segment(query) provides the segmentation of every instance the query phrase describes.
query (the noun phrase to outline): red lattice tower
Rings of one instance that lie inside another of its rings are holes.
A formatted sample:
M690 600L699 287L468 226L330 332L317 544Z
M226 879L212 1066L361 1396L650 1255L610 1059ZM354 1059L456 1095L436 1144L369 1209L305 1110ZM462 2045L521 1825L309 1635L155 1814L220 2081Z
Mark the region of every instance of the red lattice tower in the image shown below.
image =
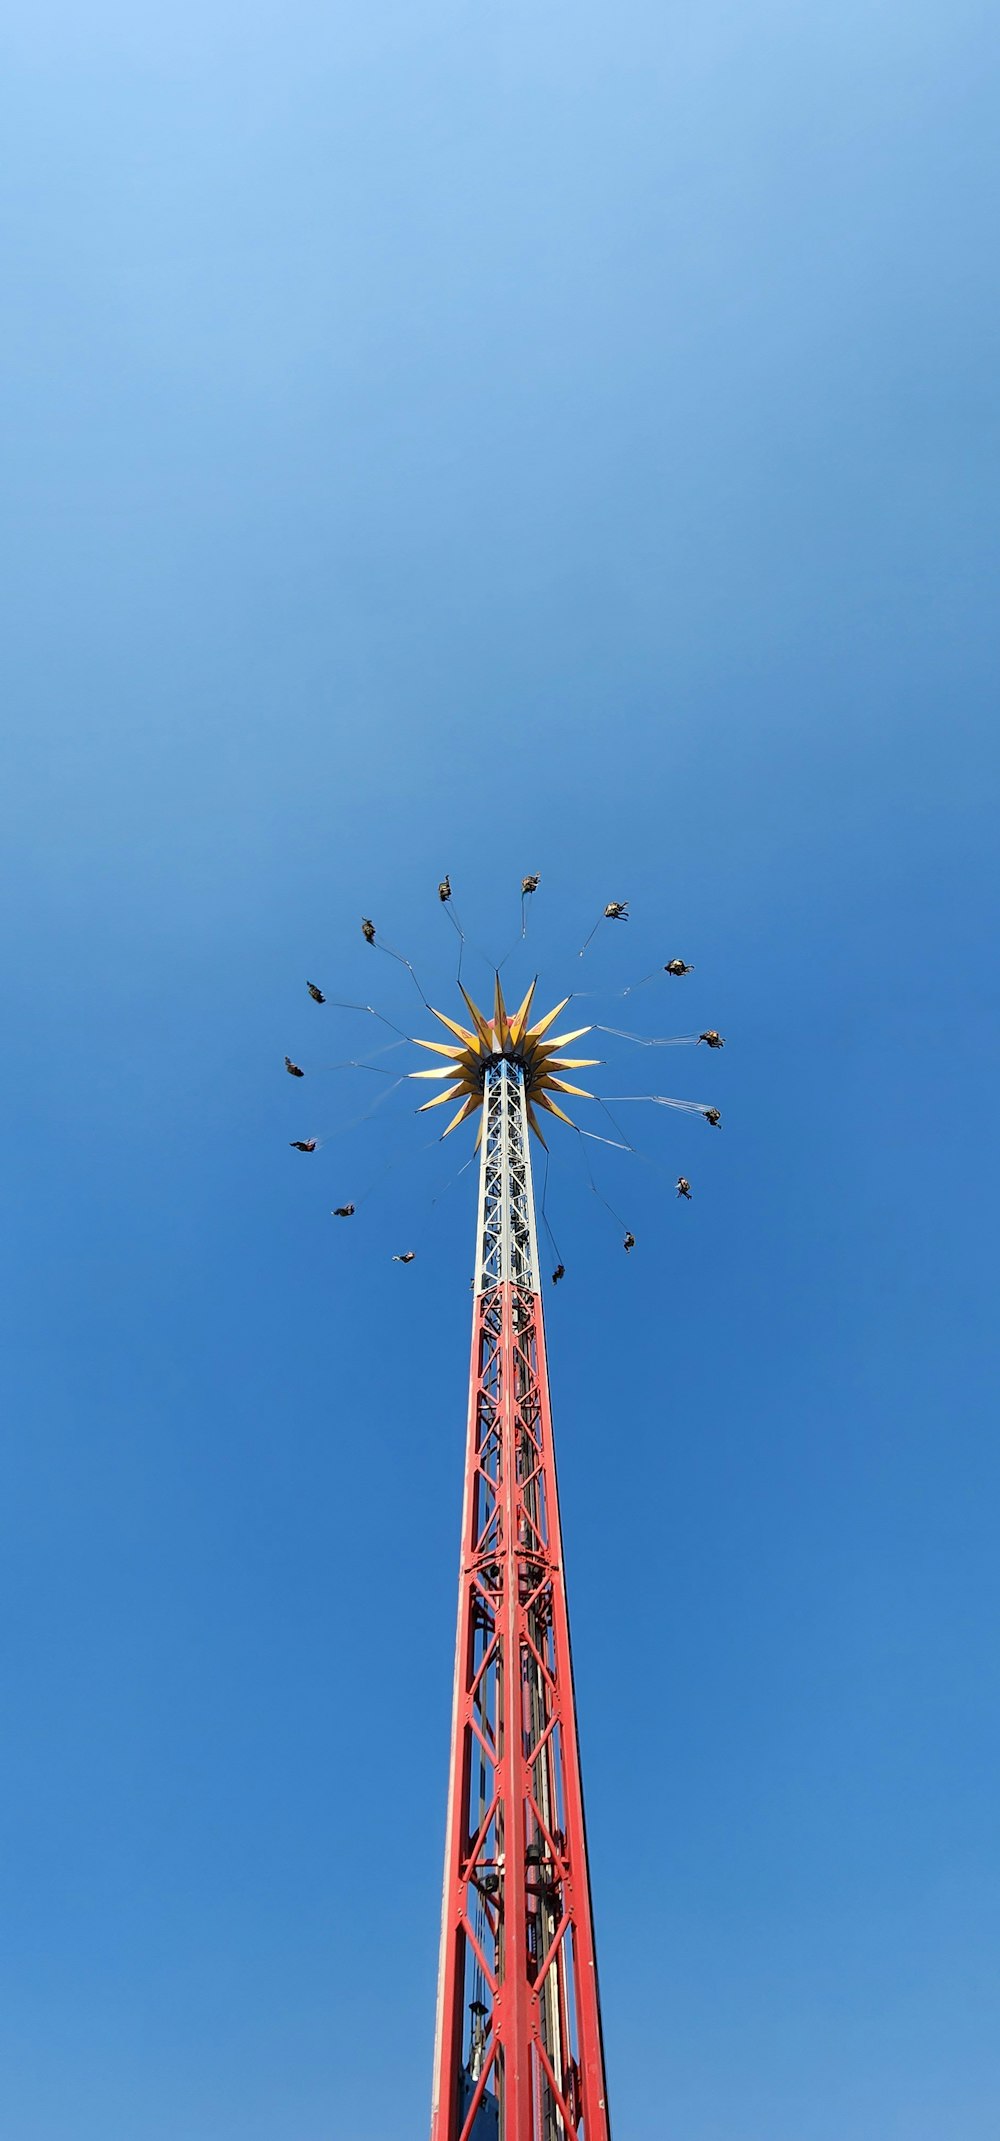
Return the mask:
M452 1026L464 1046L444 1049L466 1103L459 1115L483 1106L475 1296L431 2132L431 2141L610 2141L564 1565L540 1289L529 1143L538 1104L559 1115L550 1089L571 1090L553 1076L555 1044L540 1041L549 1019L529 1030L528 1003L509 1021L498 986L496 1017L488 1023L470 1003L476 1033Z

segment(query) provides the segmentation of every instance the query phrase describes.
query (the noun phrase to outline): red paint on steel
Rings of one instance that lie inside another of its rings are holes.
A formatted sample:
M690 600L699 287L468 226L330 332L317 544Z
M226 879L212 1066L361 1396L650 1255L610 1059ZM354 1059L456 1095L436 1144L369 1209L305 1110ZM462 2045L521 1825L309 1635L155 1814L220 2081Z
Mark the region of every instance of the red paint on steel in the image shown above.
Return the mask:
M503 1283L477 1296L474 1316L431 2141L470 2141L486 2095L497 2098L500 2141L610 2141L569 1627L541 1300L537 1294ZM480 2033L474 2061L471 2056L470 1991Z

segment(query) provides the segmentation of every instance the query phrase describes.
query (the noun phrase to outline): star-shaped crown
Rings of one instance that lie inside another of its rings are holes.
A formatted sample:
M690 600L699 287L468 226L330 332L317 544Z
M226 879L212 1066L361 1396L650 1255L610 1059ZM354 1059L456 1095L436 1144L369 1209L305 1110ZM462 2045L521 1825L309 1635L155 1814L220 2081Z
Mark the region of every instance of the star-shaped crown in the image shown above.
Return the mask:
M437 1010L433 1013L457 1040L458 1045L418 1039L417 1044L448 1059L444 1066L409 1073L414 1078L450 1081L444 1091L433 1096L418 1112L423 1112L460 1096L460 1104L442 1135L447 1136L460 1122L480 1111L477 1148L482 1136L482 1111L487 1067L504 1058L522 1070L528 1120L533 1133L545 1144L535 1110L542 1109L574 1127L571 1120L552 1096L555 1092L589 1098L594 1096L554 1074L559 1071L593 1066L599 1059L570 1058L556 1053L591 1030L590 1025L547 1039L551 1026L571 999L567 996L534 1025L529 1023L536 985L533 981L516 1013L507 1013L500 978L496 975L493 1019L486 1018L459 983L472 1024L471 1031Z

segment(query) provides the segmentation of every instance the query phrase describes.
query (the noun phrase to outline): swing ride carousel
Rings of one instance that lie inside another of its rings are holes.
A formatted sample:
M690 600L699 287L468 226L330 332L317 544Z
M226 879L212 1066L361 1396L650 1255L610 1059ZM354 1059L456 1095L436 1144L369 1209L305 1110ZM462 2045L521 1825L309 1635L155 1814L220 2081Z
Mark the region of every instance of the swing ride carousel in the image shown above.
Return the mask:
M552 1284L564 1279L565 1268L548 1215L550 1151L546 1134L558 1123L578 1139L589 1190L622 1232L622 1246L630 1252L636 1237L596 1180L588 1145L631 1154L661 1174L667 1171L661 1158L640 1148L610 1109L635 1103L702 1117L710 1127L721 1128L721 1113L716 1103L651 1092L597 1092L568 1080L563 1073L609 1069L609 1057L564 1053L590 1035L618 1045L615 1052L703 1047L712 1054L726 1045L715 1028L673 1036L640 1033L595 1019L553 1034L552 1029L573 1003L603 998L609 1005L629 998L663 976L672 981L688 977L695 968L676 955L619 990L573 990L538 1015L536 976L514 1009L506 1003L500 971L515 949L524 949L530 904L541 878L525 877L521 882L519 936L493 971L485 1010L463 984L463 963L470 945L454 907L450 877L443 878L436 894L458 940L455 1015L432 1006L409 958L384 940L370 916L360 917L365 944L407 971L427 1016L436 1020L447 1039L410 1032L375 1004L334 998L314 980L305 983L310 1000L326 1012L352 1014L374 1022L396 1037L366 1054L323 1063L284 1056L286 1073L298 1082L326 1072L367 1072L380 1079L380 1089L360 1113L330 1129L313 1129L288 1141L292 1150L311 1156L367 1123L384 1104L407 1089L441 1086L416 1105L421 1116L455 1103L440 1132L410 1151L425 1151L449 1138L464 1122L476 1122L475 1141L465 1160L431 1200L433 1205L481 1153L492 1074L503 1067L522 1095L526 1128L544 1149L540 1218L555 1259ZM408 1153L404 1151L381 1166L373 1179L349 1193L330 1215L342 1222L354 1218ZM602 926L629 921L629 902L607 902L576 956L583 959ZM573 1120L562 1105L563 1099L595 1105L603 1120L599 1131ZM419 1049L441 1060L400 1070L382 1060L406 1049ZM683 1173L671 1179L678 1200L692 1201L691 1183ZM393 1250L391 1260L405 1266L415 1261L416 1249Z
M445 1125L425 1145L408 1135L410 1157L475 1122L475 1140L458 1173L479 1157L470 1379L430 2130L431 2141L608 2141L610 2124L548 1373L531 1149L537 1139L545 1154L540 1216L555 1259L550 1281L558 1285L566 1271L547 1213L550 1156L546 1133L578 1145L591 1189L631 1252L637 1237L595 1181L590 1153L601 1146L663 1165L638 1149L612 1110L643 1102L722 1123L716 1104L655 1093L594 1090L565 1075L608 1070L606 1057L568 1052L591 1036L621 1052L725 1046L716 1029L674 1036L641 1033L593 1019L573 1026L569 1004L604 993L577 989L540 1011L537 980L509 1007L500 975L511 952L494 967L485 1009L462 982L466 941L445 876L437 896L459 940L453 1009L432 1007L409 958L383 940L371 916L360 918L364 943L405 969L436 1032L413 1034L376 1004L344 1001L310 980L307 993L320 1011L377 1022L394 1036L370 1054L316 1067L285 1056L286 1073L298 1083L314 1068L374 1074L383 1086L363 1115L328 1132L288 1140L298 1153L314 1156L333 1137L361 1126L390 1095L408 1092L419 1113ZM620 1002L664 977L670 989L694 970L676 955L609 997ZM386 1162L367 1189L351 1189L332 1217L348 1224L405 1154ZM599 929L629 921L627 901L608 901L577 956L583 958ZM518 947L524 946L529 909L540 879L522 879ZM419 1252L386 1242L382 1254L407 1267ZM580 1104L600 1110L600 1131L574 1120ZM399 1075L382 1058L413 1051ZM690 1202L691 1182L680 1174L675 1196Z

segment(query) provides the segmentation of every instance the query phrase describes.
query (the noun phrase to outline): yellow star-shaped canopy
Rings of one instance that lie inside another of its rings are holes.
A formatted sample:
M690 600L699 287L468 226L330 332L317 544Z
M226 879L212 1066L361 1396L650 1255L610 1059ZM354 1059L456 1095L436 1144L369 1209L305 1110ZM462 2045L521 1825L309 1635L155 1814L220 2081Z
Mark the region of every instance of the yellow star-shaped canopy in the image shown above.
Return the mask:
M452 1044L419 1039L416 1044L448 1059L444 1066L409 1073L414 1078L450 1081L446 1089L423 1105L419 1113L460 1096L460 1105L442 1135L447 1136L460 1122L480 1110L477 1147L481 1139L486 1067L504 1057L522 1069L528 1119L531 1129L544 1145L535 1109L543 1109L575 1127L551 1094L557 1092L590 1098L594 1097L554 1073L563 1070L592 1066L600 1059L569 1058L556 1053L591 1030L589 1025L548 1039L549 1028L571 999L565 998L536 1023L529 1024L536 983L532 983L519 1009L512 1016L506 1009L500 979L496 975L493 1017L487 1018L459 984L472 1024L472 1031L435 1009L434 1014L456 1039Z

